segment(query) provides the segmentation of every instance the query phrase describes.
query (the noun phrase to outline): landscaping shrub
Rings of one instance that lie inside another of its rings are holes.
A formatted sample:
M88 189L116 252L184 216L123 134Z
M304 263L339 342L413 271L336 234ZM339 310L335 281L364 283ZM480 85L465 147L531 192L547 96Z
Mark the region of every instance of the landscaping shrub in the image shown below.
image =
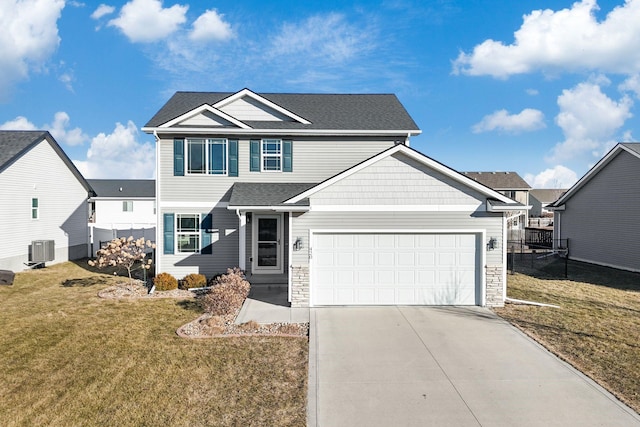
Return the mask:
M226 315L231 314L240 309L250 290L250 284L246 280L243 272L238 268L228 269L226 274L221 275L215 278L209 283L212 287L206 295L201 300L203 308L205 311L213 315Z
M191 273L183 278L180 282L180 287L183 289L199 288L207 286L207 280L204 275L195 273Z
M156 290L161 291L166 291L170 290L177 289L178 285L178 281L175 277L168 273L159 273L153 280Z

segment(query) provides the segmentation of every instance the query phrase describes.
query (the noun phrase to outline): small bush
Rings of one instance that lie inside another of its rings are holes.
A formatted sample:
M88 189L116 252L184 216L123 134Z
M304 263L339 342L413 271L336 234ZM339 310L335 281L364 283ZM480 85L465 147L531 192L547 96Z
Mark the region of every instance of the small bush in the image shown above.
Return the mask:
M204 275L195 273L191 273L183 278L180 282L181 289L186 289L206 287L207 285L207 280Z
M168 273L159 273L153 280L156 290L161 291L166 291L170 290L177 289L178 285L178 281L175 277Z
M215 278L209 283L212 287L206 295L202 299L202 306L205 311L215 316L232 314L241 308L250 291L250 285L243 273L238 267L233 269L228 269L226 274L221 275Z

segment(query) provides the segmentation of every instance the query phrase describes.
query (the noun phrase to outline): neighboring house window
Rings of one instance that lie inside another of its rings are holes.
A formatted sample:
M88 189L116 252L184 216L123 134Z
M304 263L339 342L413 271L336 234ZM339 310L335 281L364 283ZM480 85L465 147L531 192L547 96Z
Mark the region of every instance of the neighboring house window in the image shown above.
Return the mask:
M508 191L504 191L504 195L510 198L515 200L516 196L516 191L510 190L506 190Z
M133 201L123 201L123 209L122 207L123 212L133 212Z
M32 198L31 209L31 218L34 219L39 219L39 203L38 198Z
M187 174L194 174L227 175L227 139L214 139L194 138L192 139L187 139Z
M278 139L263 139L262 142L261 155L262 153L262 171L282 171L282 141Z
M176 231L177 253L197 253L200 249L200 214L176 214Z

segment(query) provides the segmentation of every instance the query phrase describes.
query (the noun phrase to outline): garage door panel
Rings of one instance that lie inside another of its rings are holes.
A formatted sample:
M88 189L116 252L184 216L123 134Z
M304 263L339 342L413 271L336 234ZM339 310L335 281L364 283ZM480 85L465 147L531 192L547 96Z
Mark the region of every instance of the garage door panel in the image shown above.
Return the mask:
M480 277L478 251L481 247L477 234L398 233L372 233L330 234L319 233L314 236L313 253L312 301L314 305L473 305L477 303Z

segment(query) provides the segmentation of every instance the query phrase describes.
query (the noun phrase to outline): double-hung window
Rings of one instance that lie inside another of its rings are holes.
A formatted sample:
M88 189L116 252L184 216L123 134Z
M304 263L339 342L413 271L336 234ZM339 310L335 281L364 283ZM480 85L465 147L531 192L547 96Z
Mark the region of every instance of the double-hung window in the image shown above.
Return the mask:
M263 139L261 144L262 164L262 171L282 171L282 140L278 139Z
M32 198L31 209L31 218L34 219L38 219L39 217L39 203L38 198Z
M200 214L176 214L176 230L177 252L180 253L198 253L200 250Z
M227 140L222 138L191 138L186 140L187 150L187 174L227 175Z

